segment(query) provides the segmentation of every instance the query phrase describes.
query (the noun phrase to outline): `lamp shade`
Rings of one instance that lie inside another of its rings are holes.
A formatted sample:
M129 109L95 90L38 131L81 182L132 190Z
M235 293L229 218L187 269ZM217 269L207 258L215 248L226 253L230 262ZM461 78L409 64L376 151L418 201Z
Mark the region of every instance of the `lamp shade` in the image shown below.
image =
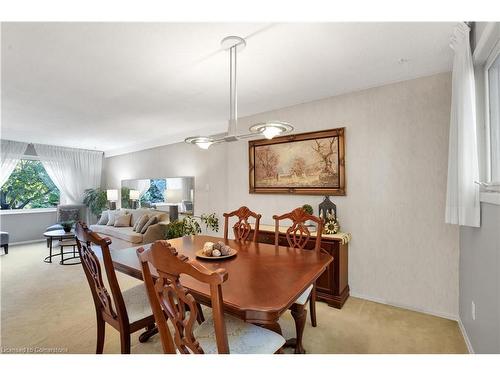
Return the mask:
M118 190L114 189L108 189L107 192L107 200L110 201L117 201L118 199Z
M139 194L141 193L137 190L130 190L129 193L129 199L132 200L138 200L139 198Z

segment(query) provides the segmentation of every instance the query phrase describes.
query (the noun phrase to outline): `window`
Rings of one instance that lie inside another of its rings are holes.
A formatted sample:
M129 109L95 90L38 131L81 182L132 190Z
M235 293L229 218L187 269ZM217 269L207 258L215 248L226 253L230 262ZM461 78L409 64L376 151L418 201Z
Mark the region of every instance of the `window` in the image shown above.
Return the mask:
M500 40L485 65L486 77L486 85L487 91L486 95L487 137L488 159L488 182L495 183L500 183L500 97L499 93L500 87Z
M146 206L150 205L154 203L161 203L165 201L164 197L164 193L166 188L166 179L150 179L150 186L148 190L143 194L140 200L142 205Z
M48 175L42 164L39 160L21 159L7 181L3 185L0 190L0 204L2 210L17 209L30 209L55 207L59 204L60 195L59 191Z

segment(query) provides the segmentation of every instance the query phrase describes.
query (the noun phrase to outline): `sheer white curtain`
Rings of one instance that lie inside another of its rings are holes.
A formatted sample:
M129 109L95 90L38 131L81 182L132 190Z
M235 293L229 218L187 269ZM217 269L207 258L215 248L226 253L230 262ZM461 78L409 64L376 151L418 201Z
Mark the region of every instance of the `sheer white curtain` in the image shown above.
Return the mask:
M27 143L8 140L1 139L1 148L0 152L1 156L1 168L0 183L0 187L6 182L11 174L15 168L18 162L24 154L28 145Z
M81 204L83 200L83 195L86 188L96 188L100 186L101 179L103 152L67 148L49 145L35 144L34 147L39 158L51 179L61 192L62 200L67 204Z
M452 76L452 96L450 126L446 210L445 219L446 223L476 227L480 226L479 186L473 182L478 180L479 171L477 150L475 94L474 72L469 39L470 28L465 24L459 24L456 28L450 45L454 52Z

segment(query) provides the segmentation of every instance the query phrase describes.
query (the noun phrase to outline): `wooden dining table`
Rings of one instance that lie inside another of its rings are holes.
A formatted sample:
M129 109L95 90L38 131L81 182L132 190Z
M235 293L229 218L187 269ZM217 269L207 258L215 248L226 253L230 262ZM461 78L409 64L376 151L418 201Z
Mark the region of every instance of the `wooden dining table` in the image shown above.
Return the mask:
M293 318L297 319L306 319L306 309L293 304L297 298L321 275L332 260L332 256L326 253L253 242L244 242L203 235L196 235L167 240L178 252L192 259L196 258L196 251L202 249L205 242L216 242L221 241L238 251L236 255L230 258L209 260L197 258L200 263L212 271L223 267L228 273L228 279L222 286L224 312L236 316L247 322L259 325L282 334L278 321L281 315L293 306ZM114 266L117 271L142 280L142 274L136 250L141 247L147 248L151 245L145 245L124 249L110 250ZM190 276L182 275L180 281L200 304L210 306L210 291L208 285L197 281ZM296 353L305 353L304 349L291 340Z

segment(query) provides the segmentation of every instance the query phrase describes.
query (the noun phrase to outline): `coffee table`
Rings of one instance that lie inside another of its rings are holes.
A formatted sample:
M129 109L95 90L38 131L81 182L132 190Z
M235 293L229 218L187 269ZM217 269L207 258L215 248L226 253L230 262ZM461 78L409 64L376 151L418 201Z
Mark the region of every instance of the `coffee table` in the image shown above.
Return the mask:
M59 264L64 265L73 265L81 263L79 255L76 251L76 240L75 233L72 229L70 232L66 232L63 230L54 230L43 233L44 237L46 237L48 241L49 252L49 256L44 258L44 262L48 263L52 263L52 258L55 257L60 256L60 260ZM60 247L60 252L53 255L53 250L54 240L59 242L55 244ZM64 247L72 247L73 251L64 252ZM66 263L67 260L78 259L78 261L74 262ZM64 258L64 255L71 255L70 257Z

